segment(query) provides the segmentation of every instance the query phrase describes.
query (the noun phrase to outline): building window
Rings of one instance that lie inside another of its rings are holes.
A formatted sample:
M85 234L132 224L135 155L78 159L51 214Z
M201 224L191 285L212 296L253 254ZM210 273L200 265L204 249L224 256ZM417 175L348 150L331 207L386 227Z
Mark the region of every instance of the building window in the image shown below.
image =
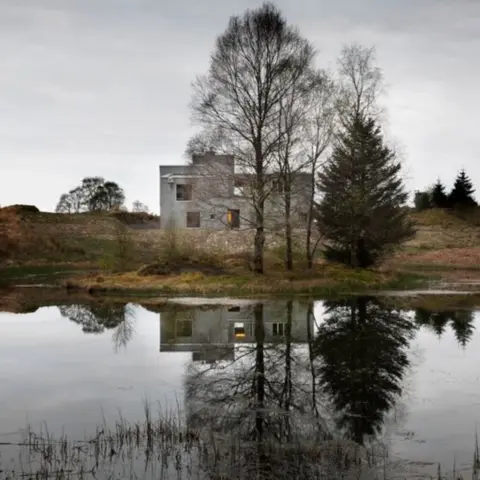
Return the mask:
M246 185L246 181L243 179L239 178L235 178L234 181L234 196L244 196L245 189Z
M285 333L285 324L283 323L273 323L272 326L272 332L274 336L283 336Z
M227 213L227 223L230 228L239 228L240 226L240 210L236 209L229 209Z
M179 201L191 201L192 199L192 185L190 184L177 184L176 187L176 200Z
M275 193L279 193L281 194L285 193L285 184L283 180L281 179L277 179L272 182L272 189Z
M182 337L192 337L193 329L192 321L190 320L184 320L182 321L178 321L177 324L177 336Z
M240 306L232 306L228 308L228 312L240 312Z
M304 212L300 213L299 214L299 218L302 223L306 223L308 218L308 217L307 213L302 213Z
M213 219L211 220L215 219L215 214L211 213L213 214L210 214L210 219Z
M187 212L186 215L186 224L187 228L199 228L200 226L200 212Z

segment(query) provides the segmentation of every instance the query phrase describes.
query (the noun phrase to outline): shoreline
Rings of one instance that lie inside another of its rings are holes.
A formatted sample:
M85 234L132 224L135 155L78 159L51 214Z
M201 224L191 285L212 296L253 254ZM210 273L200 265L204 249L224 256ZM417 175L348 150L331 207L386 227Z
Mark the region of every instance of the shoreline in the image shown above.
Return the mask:
M261 275L237 269L217 274L204 274L198 271L160 275L142 275L138 270L119 273L105 272L91 264L18 265L0 268L0 288L62 288L67 294L76 293L90 297L136 297L140 298L177 296L250 298L255 297L302 296L337 297L362 294L375 295L395 294L404 291L436 291L447 294L451 292L480 293L480 269L474 266L432 265L427 268L423 265L402 264L390 265L381 269L356 270L337 264L318 264L313 271L299 271L287 272L280 270L273 270Z

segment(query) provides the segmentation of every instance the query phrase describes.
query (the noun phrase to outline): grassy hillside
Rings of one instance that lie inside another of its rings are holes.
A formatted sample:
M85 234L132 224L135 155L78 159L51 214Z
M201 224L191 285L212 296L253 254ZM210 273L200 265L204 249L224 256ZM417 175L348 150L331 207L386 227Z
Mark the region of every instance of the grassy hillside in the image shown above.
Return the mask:
M155 261L165 244L164 232L154 227L158 224L158 218L141 214L124 213L76 214L60 214L39 212L33 207L15 206L0 209L0 266L17 265L45 265L74 264L78 266L100 266L117 251L121 242L129 244L132 268ZM452 213L437 210L422 212L411 212L418 229L416 237L402 248L387 265L397 268L402 264L412 267L435 266L454 266L463 268L480 269L480 215L474 214L464 218ZM252 232L218 232L192 231L181 235L183 240L202 248L208 248L221 257L250 247ZM279 265L283 262L282 238L270 236L266 241L271 254L276 251ZM148 228L130 228L141 226Z
M22 264L91 263L99 262L114 250L119 237L127 230L132 239L134 246L133 257L139 261L150 259L148 246L142 240L141 230L136 230L128 227L135 225L141 225L149 222L153 224L155 217L142 214L122 213L104 213L60 214L35 211L35 207L21 206L0 208L0 265Z
M395 264L406 264L420 268L427 267L435 268L446 267L451 267L471 269L480 269L480 218L478 210L466 216L440 210L430 210L423 212L416 212L411 214L417 226L417 235L401 249L392 261Z

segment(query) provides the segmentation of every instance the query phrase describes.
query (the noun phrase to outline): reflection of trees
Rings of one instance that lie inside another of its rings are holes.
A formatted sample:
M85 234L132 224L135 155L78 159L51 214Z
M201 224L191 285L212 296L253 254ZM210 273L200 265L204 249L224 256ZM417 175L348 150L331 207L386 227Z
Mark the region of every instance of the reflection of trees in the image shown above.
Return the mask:
M116 350L127 345L133 336L134 332L134 312L131 306L124 304L117 304L68 305L70 306L60 306L59 308L61 315L82 326L82 332L87 333L100 334L108 330L113 330L112 339Z
M448 325L451 327L459 344L464 348L466 347L472 336L475 330L474 323L474 315L472 311L468 310L442 311L432 311L418 307L415 312L415 317L416 323L420 326L424 326L429 328L440 337L445 331Z
M186 380L186 404L189 427L202 430L207 426L209 435L236 440L239 449L234 450L226 448L222 453L224 461L230 464L255 466L254 475L267 475L261 478L286 478L287 470L295 462L307 471L312 461L305 458L305 448L301 452L296 446L323 438L325 432L314 404L316 400L311 376L310 359L307 345L292 344L293 307L291 300L285 304L286 324L284 340L281 344L266 343L267 338L263 304L256 304L253 310L255 344L237 346L235 359L206 366L190 365ZM298 319L304 324L306 318ZM313 308L308 308L309 316ZM315 478L309 476L301 478Z
M324 320L317 333L314 350L320 362L317 368L317 374L319 383L331 398L333 406L337 412L337 424L355 442L363 444L365 436L373 435L380 430L387 412L393 407L397 395L401 394L401 380L409 363L406 350L415 328L413 323L399 310L382 306L378 301L367 297L360 297L346 301L326 302L326 312Z

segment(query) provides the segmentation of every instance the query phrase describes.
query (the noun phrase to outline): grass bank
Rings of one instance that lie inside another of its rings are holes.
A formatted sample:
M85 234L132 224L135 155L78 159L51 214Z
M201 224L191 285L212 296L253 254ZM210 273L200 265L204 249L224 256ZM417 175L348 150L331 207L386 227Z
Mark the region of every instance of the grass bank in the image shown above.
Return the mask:
M210 275L199 272L184 273L169 275L143 275L141 271L115 274L96 274L70 279L65 284L69 290L76 289L95 294L114 294L135 295L143 294L174 295L215 295L238 296L267 296L297 294L304 294L321 296L344 295L390 289L411 289L425 287L432 278L411 273L364 270L354 270L338 265L325 264L317 267L312 273L307 271L287 273L283 271L270 271L262 276L249 272L226 272L219 275Z

